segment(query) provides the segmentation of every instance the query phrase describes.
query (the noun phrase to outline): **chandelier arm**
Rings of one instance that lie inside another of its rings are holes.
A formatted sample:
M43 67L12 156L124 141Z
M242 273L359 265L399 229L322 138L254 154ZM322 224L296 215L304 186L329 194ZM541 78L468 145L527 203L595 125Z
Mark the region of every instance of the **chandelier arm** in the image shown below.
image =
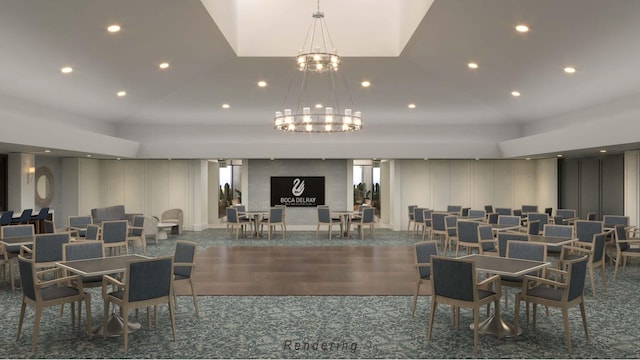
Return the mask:
M300 108L301 110L301 104L304 102L306 94L307 82L307 73L306 69L303 73L303 77L300 90L301 91L300 96L298 99L297 107L296 107L295 111L299 111Z
M325 21L323 17L321 20L321 26L323 30L322 34L322 38L324 49L330 53L334 53L335 49L333 44L332 39ZM330 48L327 48L326 42L325 39L325 31L326 32L326 36L328 39L328 43L329 41Z
M331 93L332 99L336 106L336 109L339 114L343 109L342 109L338 100L336 96L335 77L333 72L329 72L330 79Z
M348 95L351 106L354 106L355 103L354 103L351 92L350 91L346 77L343 77L343 79L344 85L347 91L347 95Z
M286 108L287 103L289 99L289 95L291 94L291 90L295 77L296 76L290 76L290 80L288 85L285 97L283 103L282 108Z

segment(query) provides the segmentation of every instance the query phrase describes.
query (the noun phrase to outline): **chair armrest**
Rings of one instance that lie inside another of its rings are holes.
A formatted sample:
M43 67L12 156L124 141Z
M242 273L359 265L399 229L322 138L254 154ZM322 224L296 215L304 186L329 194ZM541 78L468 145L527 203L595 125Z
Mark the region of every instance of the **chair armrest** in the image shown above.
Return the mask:
M195 269L196 265L195 263L173 263L174 268L177 267L187 267L185 266L194 267Z
M543 284L550 285L557 288L562 288L567 287L567 284L563 283L553 280L529 275L525 275L523 278L523 290L526 294L526 290L528 287L528 283L531 282L535 282L539 284ZM566 272L562 271L563 272L566 274Z
M30 248L24 245L21 245L19 251L21 256L25 257L26 254L33 254L33 250Z
M80 280L82 276L76 275L69 275L71 276L67 276L49 280L45 281L40 281L35 285L42 288L57 284L66 283L67 283L73 280ZM80 284L78 288L82 289L82 284L81 280L76 282ZM53 268L52 270L58 271L62 270L58 268ZM43 272L38 273L42 275Z
M480 282L476 283L477 288L478 287L490 284L494 282L497 282L498 286L496 286L496 290L497 288L499 293L500 285L500 276L498 275L493 275L484 280Z
M102 284L103 282L103 287L106 285L114 285L118 287L124 287L125 285L125 283L118 280L109 275L105 275L104 274Z

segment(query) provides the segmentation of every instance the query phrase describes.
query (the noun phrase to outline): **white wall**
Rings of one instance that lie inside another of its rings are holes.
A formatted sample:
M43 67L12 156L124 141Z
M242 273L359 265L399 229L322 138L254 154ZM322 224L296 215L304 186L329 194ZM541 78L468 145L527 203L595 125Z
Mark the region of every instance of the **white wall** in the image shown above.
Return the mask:
M19 215L21 210L28 209L34 209L35 203L35 174L31 175L28 174L30 168L35 168L35 158L33 154L19 153L10 153L8 156L8 209L13 210L15 215Z
M243 202L249 210L267 210L270 206L270 176L325 176L325 201L327 205L336 210L345 210L353 200L352 182L347 175L352 172L353 161L343 160L248 160L243 160L243 166L248 166L247 176L248 180L248 192L243 191ZM287 207L287 226L293 225L294 230L296 225L313 226L317 225L317 211L315 207ZM243 182L245 176L243 172Z
M630 225L637 226L640 224L640 151L630 151L625 152L624 161L624 199L624 214L630 218Z
M392 196L389 206L392 213L390 226L395 230L405 229L408 222L408 205L417 205L437 210L445 210L448 204L460 205L474 209L484 209L484 205L492 205L498 207L520 208L523 204L537 205L541 208L548 207L556 208L557 198L557 172L554 168L555 160L427 160L394 160L392 163L390 189ZM550 189L544 191L539 189Z

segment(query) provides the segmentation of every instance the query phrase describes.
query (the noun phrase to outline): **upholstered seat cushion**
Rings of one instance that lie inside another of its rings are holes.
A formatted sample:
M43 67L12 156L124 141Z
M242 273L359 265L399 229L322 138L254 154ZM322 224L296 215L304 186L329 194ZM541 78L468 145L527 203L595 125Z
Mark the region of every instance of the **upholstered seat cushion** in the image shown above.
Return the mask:
M562 293L562 289L560 289L538 286L540 287L535 287L527 291L527 296L532 296L552 300L557 301L561 300Z
M50 287L44 288L41 291L42 297L44 301L62 298L72 296L78 295L79 291L78 289L71 287L61 287L54 286Z
M495 295L496 293L492 291L479 289L478 292L478 294L479 300L491 296Z
M122 300L124 295L124 290L120 290L113 292L108 295L110 295L117 298Z

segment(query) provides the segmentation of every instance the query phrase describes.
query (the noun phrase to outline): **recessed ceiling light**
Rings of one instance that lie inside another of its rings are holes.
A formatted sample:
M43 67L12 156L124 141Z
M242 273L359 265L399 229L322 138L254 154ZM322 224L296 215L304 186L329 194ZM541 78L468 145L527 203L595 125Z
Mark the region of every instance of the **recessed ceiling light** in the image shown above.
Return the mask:
M226 104L222 104L222 108L225 109L229 109L230 107L230 105L225 103Z
M115 94L119 97L123 97L127 95L126 91L122 90L119 91Z
M529 27L526 25L520 24L515 27L515 30L519 32L524 33L529 31Z
M265 81L260 81L257 83L259 87L265 87L267 86L267 82Z
M408 103L408 108L411 109L415 109L416 107L417 106L413 103L409 104Z
M115 33L115 32L119 32L121 29L120 25L114 24L107 27L108 32Z
M430 159L428 158L424 158L425 161Z
M562 154L558 154L557 157L559 157L559 158L564 156Z
M362 81L361 84L362 87L368 87L372 84L368 81Z
M168 62L162 62L164 63L160 63L159 66L160 69L166 69L170 67L168 66L170 66Z
M531 158L526 158L527 161L531 160Z
M121 160L121 158L119 157L117 158L115 159L117 160Z
M315 104L315 108L318 109L324 108L323 107L323 105L319 103L317 104Z
M511 94L514 97L518 97L522 94L518 91L512 91Z
M92 157L92 155L90 154L85 155L88 157Z
M73 68L68 66L66 67L62 67L60 71L64 74L68 74L72 72L73 70Z
M576 71L577 70L573 67L568 66L570 67L564 67L564 72L570 74L574 74Z
M600 149L600 153L605 153L608 151L606 149L602 149L601 151Z
M46 153L50 153L52 151L48 149L47 149L43 151Z
M474 62L470 62L469 64L468 62L468 67L472 69L476 69L478 68L478 64Z

